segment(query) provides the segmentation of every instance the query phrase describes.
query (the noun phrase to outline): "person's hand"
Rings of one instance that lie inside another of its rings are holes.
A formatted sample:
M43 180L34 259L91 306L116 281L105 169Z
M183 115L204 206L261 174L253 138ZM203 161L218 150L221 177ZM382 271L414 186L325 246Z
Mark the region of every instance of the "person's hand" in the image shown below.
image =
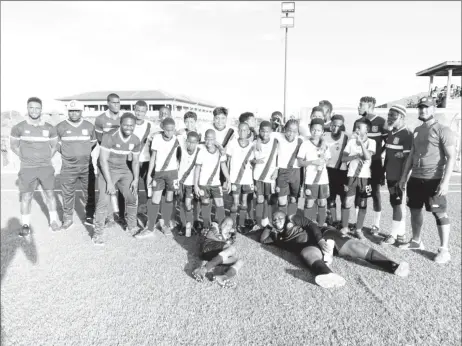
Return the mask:
M278 176L278 170L275 170L271 176L271 180L276 180Z
M318 243L319 246L322 251L322 252L326 253L330 252L328 251L330 250L326 240L325 239L321 239Z
M227 180L224 182L223 189L229 193L231 192L232 184Z
M264 159L255 159L254 162L254 164L264 164L264 162L265 164Z
M380 183L381 186L385 186L385 177L382 177L379 183Z
M401 152L397 152L396 154L395 152L395 157L397 158L401 158L400 159L404 157L404 154Z
M401 191L405 191L406 189L406 180L401 179L398 184Z
M153 180L152 176L147 176L147 186L148 188L152 188L153 186L152 187Z
M138 179L135 179L131 182L130 186L130 190L132 193L132 194L136 196L138 193Z
M107 184L106 193L109 195L115 195L116 193L117 192L115 187L114 184L110 183Z
M448 186L449 186L448 182L442 181L441 181L436 191L436 196L445 196L447 194L448 190Z
M323 158L319 158L321 159L318 159L312 162L314 165L321 166L325 164L326 162Z
M127 161L132 161L133 159L133 155L131 151L127 156Z
M201 198L200 187L197 185L195 185L194 188L194 192L196 197L199 199Z

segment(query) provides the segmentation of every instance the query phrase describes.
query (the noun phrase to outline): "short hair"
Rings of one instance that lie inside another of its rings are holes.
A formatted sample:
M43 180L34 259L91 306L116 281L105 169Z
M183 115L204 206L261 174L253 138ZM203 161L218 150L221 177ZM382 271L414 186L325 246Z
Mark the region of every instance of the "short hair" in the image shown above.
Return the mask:
M189 111L184 114L184 120L191 118L195 120L196 122L197 120L197 115L196 113L192 111Z
M109 100L113 98L118 98L120 101L120 98L117 94L113 93L112 93L108 95L107 98L107 102L111 101Z
M325 115L324 113L324 109L320 106L316 106L312 108L311 115L315 112L317 111L322 112L323 115Z
M189 131L187 135L187 139L192 138L196 138L199 142L200 138L200 137L198 133L194 131Z
M373 97L369 96L363 96L362 98L361 96L360 102L368 103L372 103L375 107L376 101L377 100Z
M340 121L345 122L344 116L340 114L336 114L332 116L331 121L338 120L342 120Z
M322 125L323 128L324 126L324 120L320 118L315 118L311 120L310 126L317 125Z
M327 100L323 100L319 101L319 106L321 107L325 106L329 109L329 113L331 113L333 109L333 106L331 102Z
M34 102L39 103L42 107L42 100L40 98L36 97L31 97L27 100L27 104L31 103L29 102Z
M162 120L162 126L163 128L168 125L174 125L175 127L175 122L173 118L169 117L168 117Z
M120 118L120 124L122 124L123 120L128 118L132 119L136 122L137 119L136 118L134 114L130 112L125 112Z
M146 108L148 107L147 103L143 100L138 100L135 104L135 108L136 106L141 107L146 107Z
M274 111L271 115L271 117L276 116L281 117L283 116L281 112L279 111Z
M256 116L253 113L249 112L244 112L246 113L242 113L239 117L239 121L240 123L247 122L249 118L254 117Z
M261 122L259 126L261 130L264 127L268 127L272 128L272 126L270 122L265 120Z
M298 126L296 127L299 127L299 124L297 120L295 119L289 119L286 123L284 127L284 129L287 129L290 125L294 124Z
M206 131L204 135L205 137L209 134L213 134L216 135L216 133L214 129L210 129L206 130Z
M238 126L238 128L242 125L243 126L247 126L250 130L250 125L249 127L248 123L244 122L240 122Z
M372 125L371 121L365 118L361 118L357 120L355 124L355 130L357 126L363 124L367 125L368 131L370 131L370 130L372 126Z
M227 109L224 107L218 107L213 110L213 115L214 117L219 115L222 114L226 116L228 116L228 109Z

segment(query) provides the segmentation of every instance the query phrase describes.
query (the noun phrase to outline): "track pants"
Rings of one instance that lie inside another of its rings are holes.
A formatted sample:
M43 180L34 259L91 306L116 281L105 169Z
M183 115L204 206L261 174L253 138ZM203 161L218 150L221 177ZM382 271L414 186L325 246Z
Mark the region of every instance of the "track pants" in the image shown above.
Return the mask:
M89 201L89 176L90 174L88 166L67 167L65 166L61 168L60 179L63 198L63 221L65 222L73 219L73 213L75 205L75 194L77 182L80 181L83 195L83 202L85 206L86 217L93 217L93 215L95 210L94 203L92 207ZM94 199L94 187L93 189L93 201Z

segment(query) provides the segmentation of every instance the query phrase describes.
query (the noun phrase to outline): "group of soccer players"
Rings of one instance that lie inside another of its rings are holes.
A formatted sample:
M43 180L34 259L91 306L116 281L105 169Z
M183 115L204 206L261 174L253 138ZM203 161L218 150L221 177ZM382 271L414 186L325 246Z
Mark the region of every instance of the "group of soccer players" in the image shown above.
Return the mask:
M407 276L409 269L407 263L395 263L360 240L365 239L363 229L369 196L373 201L373 222L370 233L378 236L382 206L380 187L387 180L393 214L390 233L384 237L383 244L399 244L404 249L422 249L414 234L410 243L404 243L405 229L402 202L406 200L405 185L410 167L406 167L407 158L413 147L413 134L406 126L406 108L399 105L390 107L387 119L374 115L375 98L361 97L358 109L360 118L355 121L350 137L345 132L345 119L341 114L333 114L332 104L325 100L314 107L308 125L290 118L284 125L282 113L276 112L258 124L253 113L242 113L237 128L228 124L228 110L223 107L214 108L212 124L200 126L194 112L185 112L182 127L173 119L169 107L160 108L158 126L146 119L147 103L141 100L136 102L134 112L121 112L119 95L111 94L107 97L108 109L96 118L94 125L82 118L83 105L75 100L68 104L68 118L55 127L43 121L41 114L42 101L35 97L28 99L28 118L14 126L11 133L11 148L21 159L19 186L21 198L22 237L30 234L30 204L37 182L41 184L48 202L51 231L62 231L72 228L77 180L81 182L86 212L85 224L94 227L92 239L95 245L104 245L104 230L119 223L130 236L140 239L154 236L156 228L169 237L174 229L180 234L189 237L193 231L201 234L201 253L206 263L192 273L200 281L219 264L232 265L225 274L215 277L222 286L229 286L243 263L237 256L234 244L236 230L241 233L261 231L262 244L274 243L299 254L315 274L317 283L324 287L342 286L345 282L342 277L332 272L329 266L335 249L337 254L364 259L400 276ZM62 162L60 180L63 197L63 218L61 226L56 210L54 170L50 160L57 151L61 154ZM418 199L427 206L435 191L429 191L427 196L414 192L412 209ZM433 100L423 98L418 109L431 107ZM228 217L224 209L227 194L231 195ZM349 224L352 210L356 210L356 223ZM298 212L300 197L305 200L303 212ZM448 220L443 209L436 220ZM341 214L337 213L337 196L341 204ZM97 178L99 194L96 202L95 185ZM350 227L358 240L349 237ZM445 264L447 256L437 261Z

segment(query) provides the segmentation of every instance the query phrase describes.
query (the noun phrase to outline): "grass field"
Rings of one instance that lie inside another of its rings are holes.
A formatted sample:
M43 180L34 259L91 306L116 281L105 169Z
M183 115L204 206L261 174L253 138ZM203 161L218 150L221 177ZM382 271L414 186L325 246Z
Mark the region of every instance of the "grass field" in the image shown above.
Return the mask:
M376 244L380 239L369 236L367 242L397 261L406 260L410 263L411 273L407 280L394 276L362 262L335 258L332 268L347 279L346 287L333 290L325 290L315 285L313 277L296 256L269 246L263 246L250 237L238 235L237 246L245 264L237 279L237 289L223 289L211 282L197 283L189 274L198 263L196 237L187 238L176 236L168 238L158 233L155 238L141 241L129 237L118 228L108 230L108 243L102 248L93 246L87 230L75 216L75 227L67 232L54 234L49 231L46 210L41 193L36 191L32 209L33 235L29 241L18 237L19 223L19 204L15 175L2 175L1 222L1 281L2 345L350 345L461 345L461 199L460 174L453 177L448 196L452 226L451 247L452 261L446 265L437 265L431 259L439 244L434 220L431 214L425 214L423 238L427 251L405 252L393 247L382 247ZM382 217L383 232L388 234L391 221L391 210L388 204L388 194L383 191L384 211ZM76 212L82 216L83 206L78 200ZM407 236L411 232L407 215ZM365 225L372 223L370 213Z

